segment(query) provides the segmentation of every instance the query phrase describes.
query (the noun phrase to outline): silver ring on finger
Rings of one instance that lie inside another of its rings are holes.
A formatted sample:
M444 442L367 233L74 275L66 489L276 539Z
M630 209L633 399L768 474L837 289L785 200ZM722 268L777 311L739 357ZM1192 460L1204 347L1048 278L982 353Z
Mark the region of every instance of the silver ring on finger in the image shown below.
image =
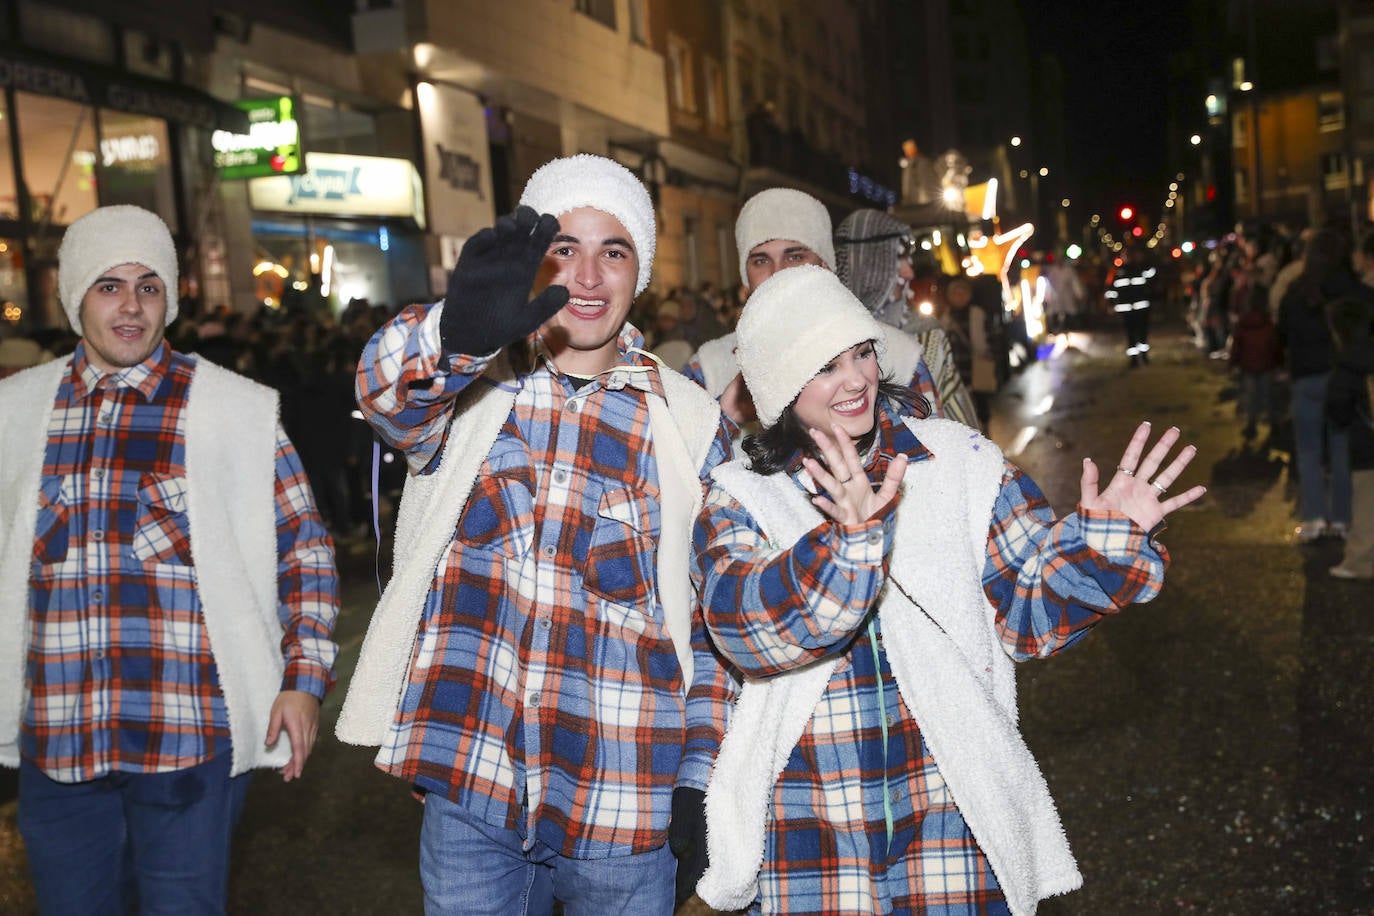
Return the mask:
M1129 477L1134 477L1136 472L1133 470L1128 469L1123 466L1117 465L1117 471Z
M847 484L853 480L854 475L851 474L847 479L837 481L842 485Z
M1164 495L1167 491L1167 487L1161 484L1157 481L1151 481L1150 485L1158 491L1160 495Z

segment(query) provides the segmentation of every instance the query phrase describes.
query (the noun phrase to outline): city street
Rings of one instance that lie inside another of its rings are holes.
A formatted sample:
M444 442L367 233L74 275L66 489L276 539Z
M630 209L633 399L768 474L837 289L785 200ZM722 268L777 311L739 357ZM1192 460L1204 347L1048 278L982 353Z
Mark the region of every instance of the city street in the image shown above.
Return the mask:
M1374 913L1374 865L1365 834L1374 827L1374 678L1374 583L1333 580L1325 571L1340 559L1339 541L1300 547L1292 541L1294 488L1285 453L1261 443L1246 447L1227 365L1196 350L1179 322L1156 330L1150 366L1128 371L1116 325L1105 323L1096 332L1068 334L1063 351L1024 370L997 395L991 437L1037 480L1060 513L1073 508L1085 454L1109 474L1138 420L1179 427L1200 453L1176 489L1203 482L1210 490L1202 501L1174 515L1162 539L1173 557L1163 594L1153 603L1129 608L1060 657L1020 667L1021 726L1050 784L1084 877L1084 889L1041 906L1042 914L1155 914ZM324 705L322 736L302 781L284 785L275 774L258 774L239 833L230 890L230 911L243 914L419 913L417 834L421 810L405 786L372 768L372 750L342 746L333 738L333 723L376 596L371 543L352 543L340 552L345 578L339 686ZM0 785L0 914L32 912L10 780ZM711 912L695 900L683 912Z

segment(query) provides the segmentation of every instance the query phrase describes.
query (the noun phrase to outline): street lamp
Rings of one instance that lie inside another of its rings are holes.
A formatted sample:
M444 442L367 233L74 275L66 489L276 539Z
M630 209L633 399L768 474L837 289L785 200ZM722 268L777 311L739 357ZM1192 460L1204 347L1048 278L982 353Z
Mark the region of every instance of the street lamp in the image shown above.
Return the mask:
M1010 145L1013 147L1020 147L1022 143L1022 138L1019 136L1014 136L1010 138Z
M1202 141L1202 137L1197 134L1193 134L1190 138L1190 142L1194 147L1201 145Z

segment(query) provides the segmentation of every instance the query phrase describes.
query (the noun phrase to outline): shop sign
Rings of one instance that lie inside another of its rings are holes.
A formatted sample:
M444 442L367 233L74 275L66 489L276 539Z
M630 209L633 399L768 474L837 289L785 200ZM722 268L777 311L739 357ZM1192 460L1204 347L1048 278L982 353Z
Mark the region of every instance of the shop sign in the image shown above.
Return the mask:
M409 217L422 229L425 224L419 173L409 160L324 153L306 153L305 158L306 171L300 175L256 178L249 181L250 204L256 210L347 216Z
M67 60L0 44L0 87L65 99L77 103L116 111L149 116L207 129L247 130L245 114L235 107L202 92L174 84L138 76L98 65Z
M418 85L416 95L425 152L426 186L429 198L432 231L441 236L466 237L491 224L495 218L491 189L486 112L479 98L468 91L442 84L425 82Z
M249 129L247 134L218 130L211 135L215 166L224 180L296 174L305 170L304 152L298 123L295 116L298 105L290 95L271 98L240 100L233 104L247 114Z
M161 147L157 137L149 134L115 137L105 137L100 140L101 164L105 169L114 166L145 166L159 161L161 157Z

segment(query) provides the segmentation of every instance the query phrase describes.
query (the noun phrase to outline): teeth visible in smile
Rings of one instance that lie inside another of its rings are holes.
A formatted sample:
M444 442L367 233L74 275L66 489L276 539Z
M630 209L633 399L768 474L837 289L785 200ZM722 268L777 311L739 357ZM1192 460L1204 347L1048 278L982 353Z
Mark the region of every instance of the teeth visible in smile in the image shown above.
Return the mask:
M601 307L604 303L600 300L589 300L576 297L570 297L568 301L569 304L587 307Z
M857 409L864 404L865 398L861 397L856 399L834 405L834 409L841 411L849 411Z

